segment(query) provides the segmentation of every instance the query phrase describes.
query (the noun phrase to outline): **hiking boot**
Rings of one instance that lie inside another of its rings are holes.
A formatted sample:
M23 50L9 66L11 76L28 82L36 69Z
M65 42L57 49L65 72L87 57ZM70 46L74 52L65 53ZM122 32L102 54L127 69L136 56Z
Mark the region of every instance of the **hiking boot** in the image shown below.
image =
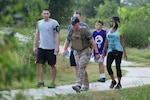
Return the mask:
M44 82L39 82L36 84L36 88L37 86L38 88L42 86L44 87Z
M121 89L122 88L121 84L116 84L118 85L114 88L117 89Z
M100 82L105 82L106 79L104 78L100 78L100 79L96 81Z
M117 83L115 80L111 82L110 88L114 88L114 87Z
M75 90L75 91L80 93L81 89L80 91L81 87L77 85L76 86L72 86L73 90Z
M54 83L52 83L46 87L51 88L55 88L56 86L56 84Z

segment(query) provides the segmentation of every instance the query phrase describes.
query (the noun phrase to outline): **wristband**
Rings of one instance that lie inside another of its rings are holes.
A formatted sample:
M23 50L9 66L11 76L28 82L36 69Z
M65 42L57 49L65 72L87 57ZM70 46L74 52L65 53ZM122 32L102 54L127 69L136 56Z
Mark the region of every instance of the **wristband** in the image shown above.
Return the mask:
M100 54L98 52L94 54Z

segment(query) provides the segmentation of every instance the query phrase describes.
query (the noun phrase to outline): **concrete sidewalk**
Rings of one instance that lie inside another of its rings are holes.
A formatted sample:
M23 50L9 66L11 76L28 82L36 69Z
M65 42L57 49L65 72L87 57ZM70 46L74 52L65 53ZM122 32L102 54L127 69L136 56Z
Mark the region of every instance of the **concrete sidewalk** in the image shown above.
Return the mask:
M133 67L123 67L121 68L127 71L128 71L126 75L122 77L122 88L126 88L133 87L141 86L143 85L150 84L150 68L145 68L135 67L131 68ZM3 91L3 94L7 94L10 93L12 97L16 96L14 95L20 92L29 97L32 96L33 96L35 100L38 99L40 99L44 97L45 96L54 96L58 94L72 94L76 93L72 88L72 86L75 84L73 84L69 85L57 86L57 87L53 89L49 89L46 87L38 89L29 89L22 91L24 90L11 90L10 92L6 91ZM97 82L93 83L90 83L90 87L89 91L99 91L110 90L109 87L109 86L111 82L111 80L108 80L104 83ZM117 82L117 79L116 80Z

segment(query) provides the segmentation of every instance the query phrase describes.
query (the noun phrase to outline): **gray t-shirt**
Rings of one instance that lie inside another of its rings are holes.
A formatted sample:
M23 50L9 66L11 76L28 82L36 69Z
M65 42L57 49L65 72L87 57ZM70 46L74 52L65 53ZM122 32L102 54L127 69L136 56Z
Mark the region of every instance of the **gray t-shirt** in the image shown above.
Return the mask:
M55 34L56 34L60 33L56 31L56 28L59 27L59 24L56 20L52 19L47 20L49 21L44 21L44 19L40 20L39 20L37 24L36 32L39 32L40 38L40 43L39 48L51 50L49 49L55 49L56 44L55 41L56 37L55 39Z

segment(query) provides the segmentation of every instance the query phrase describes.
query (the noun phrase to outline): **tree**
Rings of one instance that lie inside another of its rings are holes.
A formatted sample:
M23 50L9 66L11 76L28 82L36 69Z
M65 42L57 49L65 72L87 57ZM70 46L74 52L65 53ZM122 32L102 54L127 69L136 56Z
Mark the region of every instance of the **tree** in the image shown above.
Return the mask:
M78 1L76 5L77 7L76 6L77 9L76 10L80 11L82 14L88 18L91 18L95 16L96 14L96 12L94 8L99 6L100 4L104 4L104 0L93 0L95 1L91 0L87 0L85 3L85 0L80 0L82 1Z
M37 20L41 18L41 13L43 9L48 8L51 10L52 16L50 17L57 19L61 24L65 23L69 23L65 20L70 20L70 16L72 16L72 11L73 13L72 6L74 2L70 0L66 0L65 2L61 0L6 0L1 0L0 3L0 23L3 23L3 26L8 25L6 24L13 25L13 26L19 23L18 27L19 26L21 26L20 24L22 21L24 25L30 27L33 26L35 27L36 23Z
M122 20L120 31L125 33L126 39L125 37L125 41L127 45L127 46L139 48L146 48L149 44L149 42L148 37L150 36L149 32L150 34L149 23L150 23L149 19L150 13L149 14L150 8L150 4L145 5L147 6L143 6L135 10L128 9L123 7L118 9L118 13L120 17ZM134 36L134 40L133 38Z
M70 0L64 0L66 1L60 0L45 0L47 4L47 8L49 8L51 12L51 17L57 20L59 20L57 21L61 24L65 24L63 23L68 24L70 20L71 15L72 17L73 12L73 8L72 8L74 1Z
M112 16L116 16L117 14L117 10L119 6L117 2L115 1L111 1L111 2L107 0L105 2L105 4L101 5L103 4L99 5L100 6L96 8L95 7L96 13L97 11L96 18L99 18L103 20L106 19L110 19Z

